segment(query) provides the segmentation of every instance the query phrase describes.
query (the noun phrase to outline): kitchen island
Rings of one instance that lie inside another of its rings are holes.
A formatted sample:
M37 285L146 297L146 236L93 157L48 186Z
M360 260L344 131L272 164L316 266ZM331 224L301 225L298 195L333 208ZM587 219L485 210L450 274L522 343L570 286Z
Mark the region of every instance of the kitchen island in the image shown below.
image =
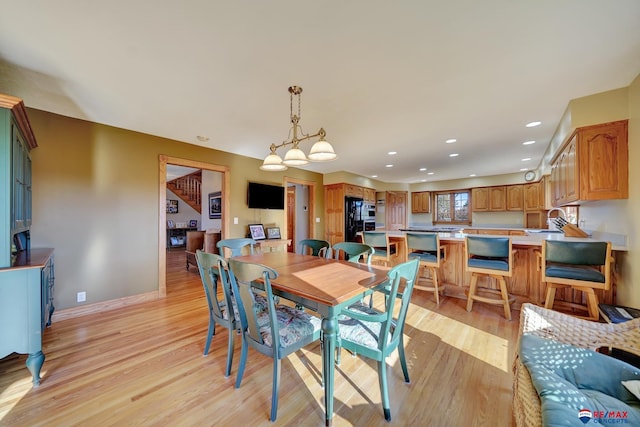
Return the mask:
M436 228L430 228L434 231L438 231L441 245L445 248L446 257L442 263L439 272L439 279L445 290L445 295L467 299L465 293L468 289L471 277L465 270L464 240L467 234L481 234L489 236L503 237L507 235L511 237L514 253L513 277L507 279L508 292L516 298L512 308L518 309L522 303L529 302L539 305L544 303L546 286L541 283L540 258L541 248L544 240L581 241L612 241L613 257L627 250L625 236L594 232L590 238L581 238L565 237L563 233L546 230L530 230L519 228L460 227L454 231L441 231ZM586 299L583 293L570 289L557 290L555 307L568 311L572 310L573 304L586 305ZM595 290L600 303L615 304L615 291L619 278L616 262L612 269L612 285L609 291ZM428 228L413 228L406 231L387 231L395 240L404 240L405 232L428 232ZM478 282L478 286L499 290L496 282L486 277L481 277ZM405 259L397 259L399 263Z

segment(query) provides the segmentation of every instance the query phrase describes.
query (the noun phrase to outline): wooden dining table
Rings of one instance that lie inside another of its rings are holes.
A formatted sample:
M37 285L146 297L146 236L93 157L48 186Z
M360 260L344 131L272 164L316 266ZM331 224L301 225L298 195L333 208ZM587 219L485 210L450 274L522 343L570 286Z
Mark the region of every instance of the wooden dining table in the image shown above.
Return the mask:
M262 264L275 269L279 276L271 281L273 293L316 312L322 316L323 347L323 379L325 391L324 401L326 426L332 425L333 407L335 350L338 331L337 317L341 310L386 284L388 270L380 267L287 252L274 252L261 254L241 256L233 258L241 261Z

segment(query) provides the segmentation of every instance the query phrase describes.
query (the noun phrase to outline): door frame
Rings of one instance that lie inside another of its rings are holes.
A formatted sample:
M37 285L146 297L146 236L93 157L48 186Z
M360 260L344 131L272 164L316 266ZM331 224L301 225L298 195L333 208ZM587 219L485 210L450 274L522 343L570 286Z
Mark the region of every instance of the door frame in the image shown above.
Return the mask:
M166 297L166 205L166 172L168 164L218 172L222 173L222 184L221 188L222 202L222 212L224 213L221 219L221 232L223 236L229 235L229 223L225 218L229 215L225 215L230 211L230 200L226 195L230 194L230 171L228 167L204 162L163 155L159 155L159 176L158 193L159 197L158 216L158 296L162 298Z
M290 184L297 184L307 186L309 190L308 192L309 196L308 205L308 213L307 217L309 234L309 238L315 238L316 234L316 229L314 220L315 208L315 199L317 182L305 180L285 176L283 180L283 184L285 188ZM285 237L292 240L292 245L296 246L295 236L287 236ZM288 219L286 217L288 210L287 211L288 206L285 206L285 225ZM287 203L287 199L285 196L285 203Z

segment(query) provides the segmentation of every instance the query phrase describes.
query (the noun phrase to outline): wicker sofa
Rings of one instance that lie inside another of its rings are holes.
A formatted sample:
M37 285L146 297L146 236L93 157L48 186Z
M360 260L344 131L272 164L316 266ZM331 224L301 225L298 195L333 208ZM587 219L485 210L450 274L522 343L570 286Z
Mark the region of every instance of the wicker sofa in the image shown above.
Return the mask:
M600 323L581 319L527 303L522 305L517 348L519 349L522 336L526 334L553 340L578 347L594 350L604 347L616 348L640 356L640 318L617 324ZM514 365L513 412L516 426L542 426L543 422L541 401L535 388L530 374L520 355L516 354Z

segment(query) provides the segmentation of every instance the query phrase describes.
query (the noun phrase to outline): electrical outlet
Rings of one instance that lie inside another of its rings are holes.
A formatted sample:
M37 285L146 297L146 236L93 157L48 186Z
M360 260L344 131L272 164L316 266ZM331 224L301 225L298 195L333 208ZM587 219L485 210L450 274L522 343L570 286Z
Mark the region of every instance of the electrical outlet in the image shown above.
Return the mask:
M82 291L77 293L77 302L85 302L86 300L86 292Z
M234 217L233 220L234 225L236 225L240 222L239 221L238 217Z

